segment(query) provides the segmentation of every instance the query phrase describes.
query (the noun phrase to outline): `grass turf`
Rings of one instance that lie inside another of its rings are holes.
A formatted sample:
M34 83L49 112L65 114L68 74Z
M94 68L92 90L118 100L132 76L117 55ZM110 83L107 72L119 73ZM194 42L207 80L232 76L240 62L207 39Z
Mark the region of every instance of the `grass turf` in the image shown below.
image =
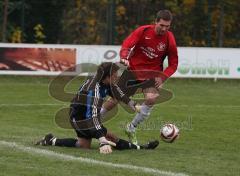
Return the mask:
M239 175L240 152L239 150L240 142L239 137L240 133L239 129L240 121L239 117L240 111L240 100L238 97L240 94L240 84L238 80L219 80L215 83L213 80L171 79L164 86L173 92L174 98L167 102L156 105L153 110L150 117L144 124L140 126L137 132L139 141L143 143L151 139L159 139L159 130L161 125L166 122L175 122L180 129L181 134L179 140L171 144L160 142L160 146L155 150L151 151L115 151L110 155L101 155L98 151L98 143L94 141L92 150L84 150L71 148L49 147L35 147L32 143L50 131L59 137L75 137L73 130L60 128L55 122L54 118L57 111L63 107L68 107L68 102L59 101L51 97L48 92L49 84L52 78L39 77L0 76L0 140L3 141L15 142L22 145L49 150L78 157L78 156L120 164L128 164L140 166L178 173L185 173L191 175ZM69 161L33 154L28 154L19 150L0 145L0 167L1 175L76 175L131 175L150 175L146 173L139 173L125 169L120 169ZM106 126L121 137L126 138L123 129L125 123L133 118L133 114L128 113L119 107L117 114L113 119L106 123ZM73 80L66 90L75 92L80 84L78 80Z

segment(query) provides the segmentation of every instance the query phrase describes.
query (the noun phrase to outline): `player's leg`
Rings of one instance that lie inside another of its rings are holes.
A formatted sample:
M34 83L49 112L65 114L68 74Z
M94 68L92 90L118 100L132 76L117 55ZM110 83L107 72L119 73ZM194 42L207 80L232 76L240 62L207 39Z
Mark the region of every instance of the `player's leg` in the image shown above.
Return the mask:
M157 100L158 96L159 98L159 93L157 89L153 87L149 88L147 88L143 90L145 100L141 106L140 112L136 114L136 115L132 121L131 124L135 127L136 127L146 119L148 118L151 112L153 106Z
M77 135L78 138L58 138L56 137L52 134L51 133L46 135L45 137L36 143L36 145L49 145L65 147L75 147L86 148L90 148L91 142L92 137L90 136L89 131L90 130L83 130L79 129L75 121L72 120L73 109L71 107L70 114L70 122Z
M76 144L76 147L78 147L86 149L90 149L91 147L91 145L92 139L80 138L78 138L78 140Z
M78 140L73 138L69 138L59 139L52 134L51 133L46 135L45 136L45 137L37 142L36 141L36 145L51 146L51 145L54 146L62 146L71 147L75 147L76 144Z
M36 145L51 146L69 147L86 148L90 148L91 144L91 139L89 139L78 137L78 139L72 138L58 138L54 136L51 134L47 134L44 138L37 142Z
M141 108L139 113L137 113L131 123L128 123L126 129L126 134L128 135L129 139L132 143L137 144L136 129L138 125L148 118L151 112L153 106L157 100L158 96L159 98L159 93L157 89L154 87L148 87L144 89L143 88L144 98L146 100L142 103Z
M141 145L136 145L130 142L123 139L119 138L114 134L113 133L108 131L106 135L107 140L109 140L115 143L117 145L114 148L118 150L135 149L139 150L140 149L154 149L159 145L159 141L156 140L148 142L147 144Z
M81 138L76 139L72 138L56 138L52 140L52 144L53 146L68 147L73 147L82 148L89 149L91 146L91 139Z
M147 143L143 145L140 145L134 144L130 142L123 139L119 139L117 143L116 141L116 145L115 149L119 150L134 149L138 150L143 149L154 149L159 145L159 141L158 140L150 141Z
M115 143L117 145L114 148L118 150L131 149L140 149L140 146L132 144L132 143L125 140L121 139L114 134L108 130L106 135L106 139Z

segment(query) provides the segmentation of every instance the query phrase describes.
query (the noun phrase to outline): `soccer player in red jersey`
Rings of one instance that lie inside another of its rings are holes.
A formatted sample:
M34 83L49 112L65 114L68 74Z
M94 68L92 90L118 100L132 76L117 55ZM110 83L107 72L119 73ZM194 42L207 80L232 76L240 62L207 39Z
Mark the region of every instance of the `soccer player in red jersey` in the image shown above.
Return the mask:
M168 10L160 10L157 14L155 24L151 25L145 25L139 27L128 36L124 41L121 48L120 53L121 62L128 66L128 72L123 73L122 78L119 82L119 86L124 90L126 83L128 87L125 90L129 96L133 95L136 91L137 88L141 87L143 91L144 97L145 100L141 106L141 111L138 113L136 115L132 122L128 124L126 128L126 132L130 140L135 144L137 144L136 134L135 130L138 125L142 122L149 116L153 106L159 96L159 89L163 83L165 81L177 70L178 62L178 55L177 48L175 40L173 33L169 31L170 26L172 21L172 13ZM117 101L112 99L105 104L101 111L103 115L109 110L117 104ZM167 55L168 61L168 67L164 69L163 66L163 62ZM134 81L132 79L134 76ZM135 86L138 84L139 86Z

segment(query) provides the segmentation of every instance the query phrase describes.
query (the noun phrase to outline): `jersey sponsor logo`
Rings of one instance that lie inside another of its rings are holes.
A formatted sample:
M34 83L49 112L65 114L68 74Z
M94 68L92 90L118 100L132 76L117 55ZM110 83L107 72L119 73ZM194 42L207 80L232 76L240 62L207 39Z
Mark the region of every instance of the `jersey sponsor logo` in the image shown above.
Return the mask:
M157 49L160 51L164 51L166 48L166 44L161 42L157 45Z
M155 52L155 49L154 49L150 47L146 47L149 52Z
M149 59L153 59L158 57L158 53L157 55L155 51L153 48L149 47L140 47L142 51Z

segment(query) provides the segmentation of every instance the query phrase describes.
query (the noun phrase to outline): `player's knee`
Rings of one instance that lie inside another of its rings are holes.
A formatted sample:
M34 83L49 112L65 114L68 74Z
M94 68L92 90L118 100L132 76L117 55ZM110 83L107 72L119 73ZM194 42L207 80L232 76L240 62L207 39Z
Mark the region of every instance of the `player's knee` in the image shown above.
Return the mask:
M91 147L91 140L80 138L79 138L77 142L78 147L77 145L77 147L85 149L90 149Z
M159 96L160 95L156 93L152 94L150 93L149 95L148 93L145 99L145 103L148 105L154 105L156 102Z

